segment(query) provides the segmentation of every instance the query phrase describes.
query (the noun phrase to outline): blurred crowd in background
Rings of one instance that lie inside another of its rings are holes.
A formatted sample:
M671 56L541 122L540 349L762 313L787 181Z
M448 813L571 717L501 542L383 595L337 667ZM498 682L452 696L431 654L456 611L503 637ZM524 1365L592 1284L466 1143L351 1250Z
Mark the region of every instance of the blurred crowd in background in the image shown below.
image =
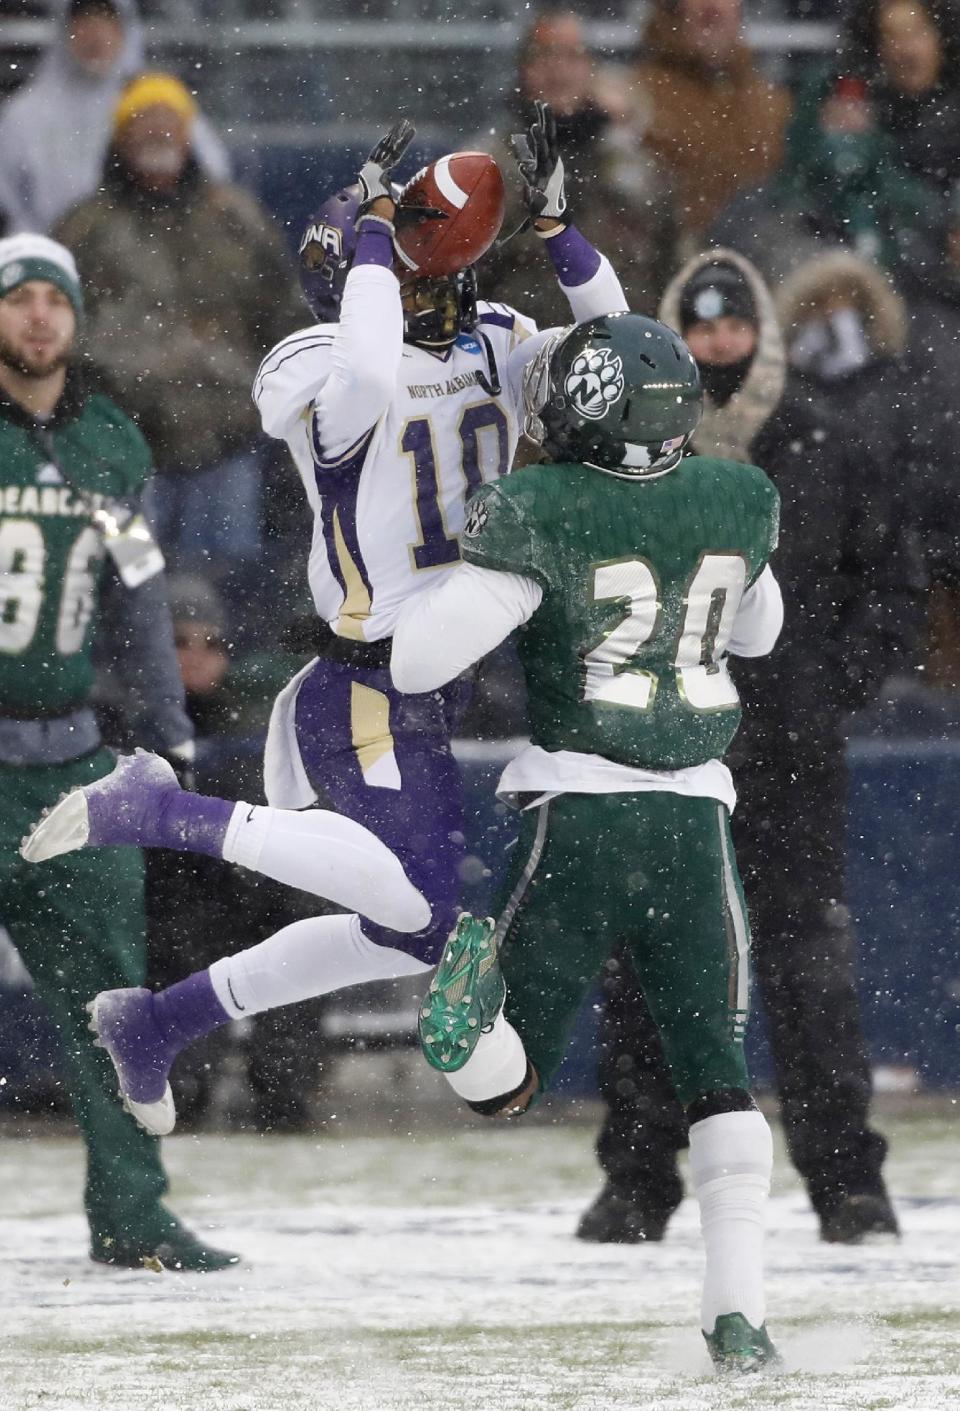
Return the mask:
M960 386L954 373L960 329L960 12L950 0L776 0L745 10L741 0L652 0L647 6L598 0L538 9L491 3L463 7L392 0L276 0L226 5L202 0L74 0L0 5L5 97L0 113L0 229L47 232L74 252L86 295L85 374L139 422L156 460L151 510L169 568L177 651L198 736L198 786L216 794L260 800L259 757L273 695L312 653L314 615L305 577L310 517L285 451L261 436L249 392L260 358L285 334L310 321L297 286L295 251L304 219L326 194L349 181L368 143L401 112L419 126L419 160L456 148L486 148L509 170L509 135L528 125L534 99L548 100L556 114L575 220L617 268L634 310L656 316L669 282L687 259L716 246L744 255L769 284L786 350L790 386L826 447L817 471L855 478L866 514L879 463L894 475L924 560L925 608L914 671L866 705L890 728L917 733L959 730L960 644ZM208 962L229 933L239 949L316 904L205 858L153 855L149 871L152 979L160 984ZM308 1119L296 1088L318 1055L301 1041L315 1016L263 1016L247 1073L260 1126L290 1129ZM495 249L479 270L480 296L513 304L545 325L566 321L566 310L535 241L518 237ZM525 733L524 702L514 661L503 652L483 672L465 733L489 741ZM201 1053L178 1098L182 1120L203 1115L217 1058L214 1051ZM127 746L122 704L105 662L100 700L110 742ZM144 73L155 86L151 119L122 97ZM231 82L232 61L249 74L255 20L264 55L258 78ZM382 21L380 45L398 45L388 56L350 28L363 20ZM417 46L404 29L427 10L437 25ZM522 224L518 196L509 203L504 232Z

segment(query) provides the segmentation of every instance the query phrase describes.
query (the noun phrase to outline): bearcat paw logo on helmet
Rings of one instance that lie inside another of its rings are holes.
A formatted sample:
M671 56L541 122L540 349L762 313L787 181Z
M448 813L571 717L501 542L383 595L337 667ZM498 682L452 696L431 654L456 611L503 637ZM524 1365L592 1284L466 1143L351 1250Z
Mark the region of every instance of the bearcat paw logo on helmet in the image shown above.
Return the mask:
M623 365L620 356L605 348L595 349L588 348L576 357L564 382L564 392L578 413L588 419L595 420L603 417L611 405L622 396L624 389Z

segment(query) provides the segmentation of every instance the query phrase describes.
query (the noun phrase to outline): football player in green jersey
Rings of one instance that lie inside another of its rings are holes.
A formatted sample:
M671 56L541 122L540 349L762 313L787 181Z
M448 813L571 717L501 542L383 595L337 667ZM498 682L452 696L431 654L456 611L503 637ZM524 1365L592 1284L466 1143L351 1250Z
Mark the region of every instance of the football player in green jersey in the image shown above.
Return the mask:
M748 926L729 828L735 794L723 758L741 719L737 693L727 669L727 655L760 656L771 650L782 624L782 601L768 562L777 541L779 496L763 471L751 465L682 454L701 414L697 366L680 338L662 324L624 312L558 332L531 363L525 382L526 429L552 463L530 466L478 492L461 541L462 564L439 589L406 608L394 639L392 671L400 691L428 692L463 671L515 630L528 685L532 743L506 770L498 787L524 807L520 843L494 919L461 918L420 1010L424 1054L476 1111L491 1115L525 1110L558 1069L574 1019L614 943L629 945L690 1122L691 1167L707 1249L701 1325L715 1366L724 1375L755 1371L779 1362L766 1331L762 1271L763 1217L773 1158L769 1128L749 1093L742 1041L748 1008Z
M93 683L92 647L96 635L115 635L117 665L126 685L142 702L145 735L167 754L187 758L194 732L185 711L158 553L139 511L140 494L151 469L150 454L137 428L110 400L85 392L74 365L74 339L83 306L74 258L63 246L42 236L23 234L0 240L0 795L0 922L8 930L63 1043L66 1084L88 1152L85 1204L91 1232L91 1257L99 1263L135 1267L158 1256L168 1268L208 1270L234 1263L236 1257L202 1244L161 1203L167 1184L157 1145L116 1102L116 1076L108 1059L90 1045L85 1002L104 986L141 984L146 969L142 856L138 851L115 849L61 857L44 876L24 865L17 846L38 812L65 791L110 773L115 758L102 746L90 699Z
M777 575L792 609L771 658L735 663L745 719L728 758L737 781L738 805L731 824L751 919L753 993L762 1001L784 1141L819 1221L822 1240L847 1243L897 1235L898 1221L882 1177L887 1141L871 1120L871 1064L860 1018L856 979L856 933L845 895L846 738L851 715L876 699L881 681L910 671L925 581L904 499L901 449L909 432L903 406L879 409L881 384L869 367L831 385L785 366L784 340L771 295L755 269L736 252L713 248L694 257L678 271L664 298L660 318L680 331L699 365L706 407L691 444L695 453L762 464L779 490L791 531L777 554ZM659 1241L684 1194L677 1155L686 1144L686 1116L671 1087L653 1022L626 957L617 952L603 968L599 1082L607 1113L595 1148L607 1180L578 1223L577 1237L595 1242ZM863 270L855 256L811 264L833 301L838 269ZM869 498L862 496L862 465L872 466ZM852 419L845 398L859 399Z

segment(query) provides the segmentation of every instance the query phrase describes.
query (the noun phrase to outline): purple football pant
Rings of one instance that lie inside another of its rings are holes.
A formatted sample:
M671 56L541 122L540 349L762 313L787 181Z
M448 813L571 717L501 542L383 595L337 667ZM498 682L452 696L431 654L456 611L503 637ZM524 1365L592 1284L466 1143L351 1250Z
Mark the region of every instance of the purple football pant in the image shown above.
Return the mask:
M402 950L431 966L437 962L457 916L461 865L465 856L463 789L459 769L451 753L450 739L469 696L469 685L459 680L437 692L412 696L393 689L388 668L348 665L321 659L299 688L295 716L297 740L306 774L323 802L369 829L397 856L410 882L424 895L433 912L430 926L414 934L397 932L364 918L361 928L372 942Z

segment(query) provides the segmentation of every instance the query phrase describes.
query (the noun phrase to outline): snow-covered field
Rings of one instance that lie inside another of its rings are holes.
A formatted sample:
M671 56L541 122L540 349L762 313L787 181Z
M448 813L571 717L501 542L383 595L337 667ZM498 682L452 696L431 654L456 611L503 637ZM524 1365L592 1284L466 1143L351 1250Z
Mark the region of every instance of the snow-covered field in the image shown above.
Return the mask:
M177 1210L245 1260L236 1270L205 1276L108 1271L85 1260L85 1225L78 1211L83 1152L66 1127L30 1140L4 1133L0 1155L0 1411L461 1411L711 1411L715 1408L798 1411L942 1411L960 1405L960 1192L957 1102L946 1099L882 1119L893 1146L888 1169L905 1230L901 1243L853 1248L824 1246L781 1150L769 1223L769 1325L787 1360L787 1373L774 1379L724 1385L712 1380L698 1330L699 1246L695 1205L686 1200L662 1245L637 1248L589 1246L571 1237L579 1212L598 1187L591 1122L558 1120L562 1107L511 1129L419 1111L377 1129L335 1119L315 1137L177 1136L165 1143Z

